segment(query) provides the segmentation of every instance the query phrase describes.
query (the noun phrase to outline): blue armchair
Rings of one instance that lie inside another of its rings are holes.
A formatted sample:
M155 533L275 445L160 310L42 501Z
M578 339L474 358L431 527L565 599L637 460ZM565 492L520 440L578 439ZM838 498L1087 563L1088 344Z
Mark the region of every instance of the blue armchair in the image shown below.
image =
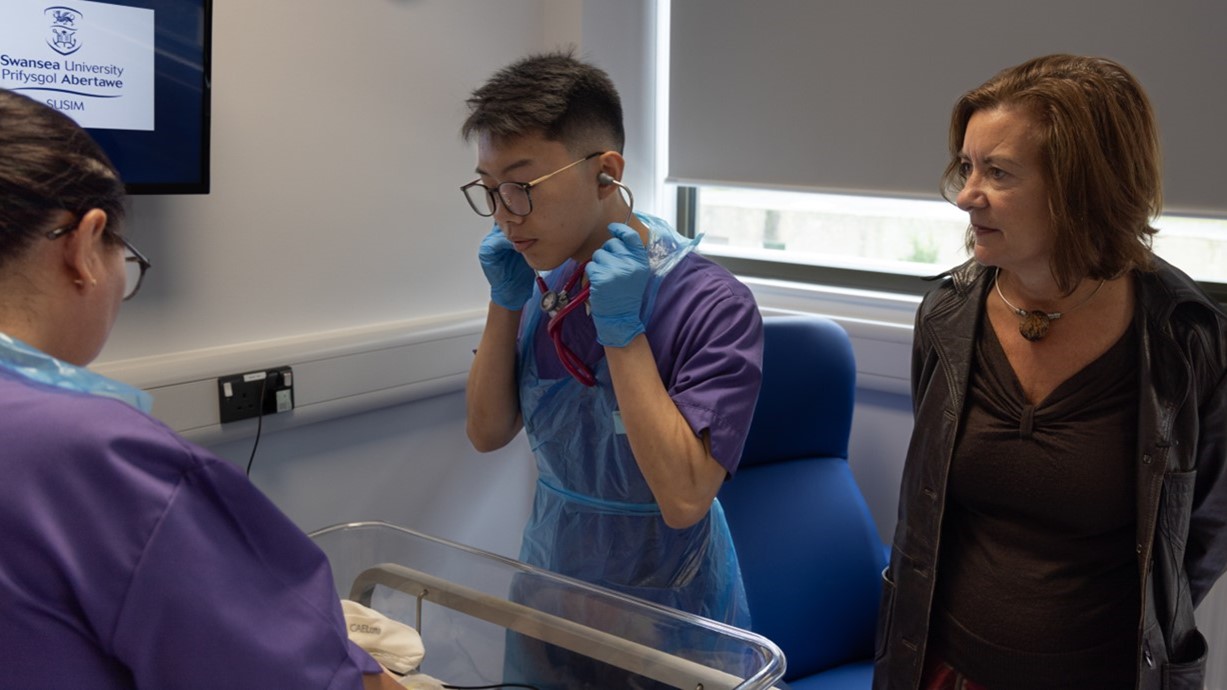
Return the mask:
M835 322L816 316L766 316L762 388L739 468L720 493L742 568L754 631L771 639L785 652L787 670L784 679L793 690L868 689L871 684L875 626L885 555L874 521L848 466L848 446L855 396L855 360L847 333Z

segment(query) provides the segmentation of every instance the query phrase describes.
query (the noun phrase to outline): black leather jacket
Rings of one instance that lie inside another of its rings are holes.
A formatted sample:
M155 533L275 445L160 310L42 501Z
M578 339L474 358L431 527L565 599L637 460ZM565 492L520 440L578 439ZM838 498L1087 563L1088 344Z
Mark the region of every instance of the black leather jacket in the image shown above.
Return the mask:
M1155 272L1137 272L1137 296L1145 322L1140 342L1137 471L1137 561L1140 572L1142 618L1138 622L1138 689L1202 688L1207 651L1204 637L1196 630L1193 611L1227 566L1227 314L1185 274L1157 258ZM896 531L882 595L875 664L874 689L917 689L924 662L950 460L962 420L974 347L992 272L970 261L946 274L944 282L924 298L917 315L913 346L912 384L915 424L903 474Z

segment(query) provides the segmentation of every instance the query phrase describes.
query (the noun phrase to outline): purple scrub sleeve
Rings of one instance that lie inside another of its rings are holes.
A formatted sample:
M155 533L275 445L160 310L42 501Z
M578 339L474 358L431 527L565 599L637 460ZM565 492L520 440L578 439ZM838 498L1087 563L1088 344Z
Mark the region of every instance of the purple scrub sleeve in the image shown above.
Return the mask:
M361 688L361 674L379 672L376 661L348 641L329 566L322 552L232 465L181 439L162 424L121 402L35 383L0 368L0 528L5 544L0 556L1 687L180 688L292 687L297 688Z
M696 435L709 431L712 455L732 476L738 466L756 403L761 374L762 348L762 320L758 307L749 289L707 258L691 254L668 275L660 289L648 331L649 340L670 396Z

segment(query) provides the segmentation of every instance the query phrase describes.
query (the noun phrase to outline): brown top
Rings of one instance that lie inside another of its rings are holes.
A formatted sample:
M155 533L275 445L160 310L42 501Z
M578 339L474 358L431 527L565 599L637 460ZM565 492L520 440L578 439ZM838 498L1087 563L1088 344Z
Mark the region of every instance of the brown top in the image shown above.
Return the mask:
M1038 404L1029 403L988 320L981 325L962 434L956 444L950 470L929 653L940 656L974 680L991 688L1132 687L1136 662L1139 585L1134 545L1136 526L1135 458L1138 394L1136 370L1139 336L1133 326L1108 350L1062 383Z

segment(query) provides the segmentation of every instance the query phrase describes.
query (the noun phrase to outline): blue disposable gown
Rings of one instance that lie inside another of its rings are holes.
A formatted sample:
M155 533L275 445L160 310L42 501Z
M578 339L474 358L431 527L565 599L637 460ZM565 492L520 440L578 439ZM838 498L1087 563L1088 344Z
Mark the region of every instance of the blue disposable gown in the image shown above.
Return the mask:
M532 513L524 532L520 558L525 562L695 614L748 628L749 614L731 536L718 500L699 523L681 530L668 527L637 464L621 422L606 360L602 358L593 369L598 385L588 388L573 378L541 379L531 349L532 334L543 314L530 304L519 357L520 403L525 429L535 456L539 476ZM649 256L652 272L640 317L648 324L661 281L696 244L677 235L662 220L640 215L650 229Z

